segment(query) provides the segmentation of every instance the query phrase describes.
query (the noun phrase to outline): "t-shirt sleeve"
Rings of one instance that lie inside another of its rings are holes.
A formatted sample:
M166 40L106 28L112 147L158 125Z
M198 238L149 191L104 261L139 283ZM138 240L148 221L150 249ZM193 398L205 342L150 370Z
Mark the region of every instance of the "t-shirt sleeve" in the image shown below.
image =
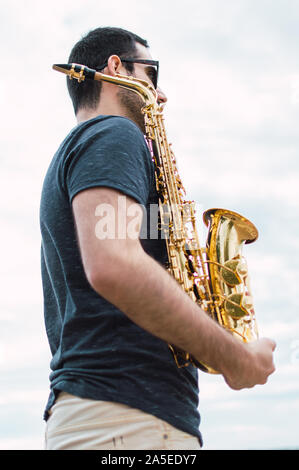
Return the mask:
M83 190L94 187L107 187L115 189L133 198L139 203L145 205L147 201L153 178L153 165L149 151L142 133L133 122L125 118L112 117L103 121L95 123L81 138L73 150L66 167L67 169L64 173L64 179L70 203L76 194Z

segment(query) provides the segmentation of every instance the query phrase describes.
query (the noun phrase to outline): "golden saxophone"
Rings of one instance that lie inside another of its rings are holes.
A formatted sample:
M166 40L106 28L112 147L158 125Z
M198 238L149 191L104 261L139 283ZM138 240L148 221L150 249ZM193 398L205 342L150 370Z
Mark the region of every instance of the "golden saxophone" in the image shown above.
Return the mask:
M258 233L256 228L249 220L235 212L220 208L207 210L203 215L203 220L208 229L208 234L205 248L201 247L195 219L195 202L186 200L185 190L178 172L175 156L167 139L164 123L163 108L157 102L157 94L154 88L146 81L131 77L118 75L114 77L106 75L79 64L52 65L54 69L67 74L70 79L75 78L80 82L86 79L106 81L134 91L144 100L143 112L145 121L146 136L155 166L156 185L159 196L160 224L168 251L168 270L185 291L208 315L242 341L249 342L258 338L258 329L253 305L246 260L242 254L243 245L251 243L257 239ZM211 368L199 362L187 352L180 350L176 346L169 344L177 366L182 367L192 364L205 372L218 373Z

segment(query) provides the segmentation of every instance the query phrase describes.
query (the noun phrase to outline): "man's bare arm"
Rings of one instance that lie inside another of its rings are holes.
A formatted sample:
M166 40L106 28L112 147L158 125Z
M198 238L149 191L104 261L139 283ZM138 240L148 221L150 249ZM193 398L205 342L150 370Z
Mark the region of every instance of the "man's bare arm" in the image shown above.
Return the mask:
M137 204L130 198L126 197L126 212L123 204L119 205L119 197L124 197L120 192L107 188L94 188L80 193L73 199L73 208L82 259L87 278L94 289L102 296L117 307L134 322L152 334L189 352L197 359L222 373L229 386L234 389L239 389L265 383L268 377L274 370L272 354L276 344L271 340L263 339L247 345L237 340L211 319L189 297L171 276L154 260L143 251L138 236L124 236L124 227L118 226L118 221L124 221L128 228L131 219L126 214ZM111 227L115 229L115 237L102 238L97 231L98 216L101 207L111 207ZM141 225L142 212L136 217ZM122 237L117 237L118 233L122 233Z

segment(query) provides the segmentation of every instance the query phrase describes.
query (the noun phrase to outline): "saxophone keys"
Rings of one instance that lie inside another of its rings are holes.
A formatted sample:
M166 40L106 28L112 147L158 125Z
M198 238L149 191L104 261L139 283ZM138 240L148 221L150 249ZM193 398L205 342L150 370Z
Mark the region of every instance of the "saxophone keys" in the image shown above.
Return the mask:
M242 305L242 294L236 293L238 294L232 294L226 298L226 299L223 306L226 313L229 317L237 319L244 317L247 313Z
M220 274L223 280L228 286L232 287L241 284L243 281L244 277L246 277L248 273L248 270L246 262L243 258L237 257L225 262L220 270Z
M247 295L243 293L234 293L226 297L223 304L223 308L228 316L234 319L239 319L249 315L249 310L253 308L253 304L251 296Z

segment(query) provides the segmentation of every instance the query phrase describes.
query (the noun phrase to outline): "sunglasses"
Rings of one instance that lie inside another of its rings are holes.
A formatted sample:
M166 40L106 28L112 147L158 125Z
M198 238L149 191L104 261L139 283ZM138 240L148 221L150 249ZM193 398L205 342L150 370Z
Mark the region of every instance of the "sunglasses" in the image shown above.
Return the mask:
M147 59L129 58L121 58L120 56L120 58L122 62L133 63L138 63L148 65L153 67L150 67L149 77L152 82L155 89L157 89L158 80L159 68L159 61L151 60ZM103 69L107 66L108 62L104 62L106 63L96 68L99 70Z

